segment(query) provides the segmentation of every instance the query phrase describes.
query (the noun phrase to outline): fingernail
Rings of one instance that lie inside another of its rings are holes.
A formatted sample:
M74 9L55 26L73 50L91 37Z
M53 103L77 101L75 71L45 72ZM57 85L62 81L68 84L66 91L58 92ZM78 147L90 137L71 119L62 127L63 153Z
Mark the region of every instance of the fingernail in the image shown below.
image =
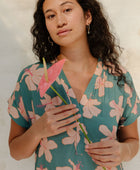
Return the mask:
M78 115L79 119L81 116L79 113Z
M76 126L79 126L79 122L75 123L78 125Z
M95 160L93 158L92 160L95 162Z
M88 145L86 145L85 148L88 148Z

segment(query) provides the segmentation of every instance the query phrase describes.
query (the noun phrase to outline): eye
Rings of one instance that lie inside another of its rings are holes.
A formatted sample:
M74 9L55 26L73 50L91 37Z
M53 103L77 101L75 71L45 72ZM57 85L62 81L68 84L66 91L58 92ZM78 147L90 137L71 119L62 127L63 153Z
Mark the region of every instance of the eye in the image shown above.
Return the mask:
M52 15L48 15L47 18L48 19L52 19L56 16L53 14Z
M72 9L70 8L68 8L63 11L67 13L72 11Z

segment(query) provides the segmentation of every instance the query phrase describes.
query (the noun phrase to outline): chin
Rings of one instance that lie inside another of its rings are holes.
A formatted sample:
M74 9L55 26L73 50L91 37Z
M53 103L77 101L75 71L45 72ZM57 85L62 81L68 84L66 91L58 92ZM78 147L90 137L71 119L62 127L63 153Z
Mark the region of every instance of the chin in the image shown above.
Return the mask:
M61 47L69 47L73 45L74 43L74 41L67 41L65 40L60 42L59 40L58 44L56 41L56 45L57 44Z

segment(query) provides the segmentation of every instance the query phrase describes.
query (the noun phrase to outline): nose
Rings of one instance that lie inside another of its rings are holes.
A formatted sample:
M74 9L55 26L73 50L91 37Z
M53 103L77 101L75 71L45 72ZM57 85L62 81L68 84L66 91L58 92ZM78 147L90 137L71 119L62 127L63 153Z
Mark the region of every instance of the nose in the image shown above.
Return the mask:
M58 16L57 14L57 27L60 28L66 25L67 23L65 16L63 14L59 14Z

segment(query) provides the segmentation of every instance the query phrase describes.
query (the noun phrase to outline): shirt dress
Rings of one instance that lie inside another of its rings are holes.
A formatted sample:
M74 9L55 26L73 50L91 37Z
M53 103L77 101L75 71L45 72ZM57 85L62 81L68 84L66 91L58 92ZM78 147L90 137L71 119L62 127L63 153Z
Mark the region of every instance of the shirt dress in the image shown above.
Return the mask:
M82 117L79 120L87 134L89 138L92 142L98 142L104 140L117 139L117 130L122 126L126 126L132 124L137 119L140 114L140 101L136 93L131 76L123 67L122 69L128 81L131 86L123 82L121 87L117 85L117 77L111 75L109 70L104 66L101 60L99 60L95 71L79 103L78 102L65 74L63 70L52 85L57 91L65 99L67 103L71 103L76 104ZM97 165L85 151L85 146L88 142L85 138L79 126L76 128L67 130L68 131L52 137L44 138L41 140L35 152L35 170L103 170L103 167ZM50 88L46 91L45 95L41 98L38 88L39 83L44 73L43 63L38 62L27 67L21 71L15 89L8 102L8 112L12 119L19 125L27 129L48 110L64 105L63 101L58 97L54 91ZM111 168L106 168L106 170L122 170L123 168L121 163L119 166ZM52 64L48 63L47 65L48 69Z

